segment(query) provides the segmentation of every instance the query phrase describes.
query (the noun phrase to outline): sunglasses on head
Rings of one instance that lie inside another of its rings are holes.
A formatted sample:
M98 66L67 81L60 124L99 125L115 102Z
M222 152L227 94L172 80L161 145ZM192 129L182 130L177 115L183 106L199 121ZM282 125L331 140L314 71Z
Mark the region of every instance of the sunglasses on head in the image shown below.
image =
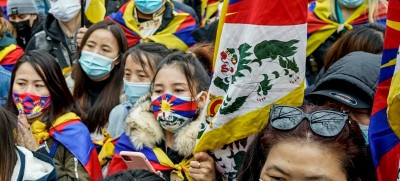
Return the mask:
M327 110L321 110L313 112L309 114L303 112L301 109L294 107L282 105L273 105L271 108L269 121L273 128L286 131L290 130L298 126L301 121L305 118L309 120L312 131L320 136L331 137L338 135L342 130L348 119L348 115L340 112Z

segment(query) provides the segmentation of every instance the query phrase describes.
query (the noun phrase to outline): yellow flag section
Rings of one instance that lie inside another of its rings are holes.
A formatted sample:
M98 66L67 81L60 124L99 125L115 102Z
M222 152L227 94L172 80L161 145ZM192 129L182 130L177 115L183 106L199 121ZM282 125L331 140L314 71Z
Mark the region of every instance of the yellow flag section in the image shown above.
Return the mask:
M211 150L215 155L219 170L230 180L236 178L237 171L241 164L243 156L249 144L248 137L255 134L267 124L270 106L274 104L283 104L295 106L300 106L303 101L303 94L305 86L305 67L307 32L307 0L293 0L289 3L279 0L231 0L225 1L219 27L215 61L214 62L214 73L209 91L208 104L205 109L206 114L202 123L195 152ZM234 144L237 140L241 144Z
M393 76L391 85L388 97L388 106L387 110L388 118L389 123L392 128L397 136L400 137L400 121L399 123L400 117L400 46L397 55L397 63L395 67L395 71ZM400 23L398 23L396 27L398 28L398 31L400 31Z
M218 11L219 0L202 0L201 9L201 19L202 25L205 25L210 18L215 15Z
M103 20L106 14L105 4L105 0L83 0L86 1L85 6L85 13L86 17L91 23L95 23L99 22Z

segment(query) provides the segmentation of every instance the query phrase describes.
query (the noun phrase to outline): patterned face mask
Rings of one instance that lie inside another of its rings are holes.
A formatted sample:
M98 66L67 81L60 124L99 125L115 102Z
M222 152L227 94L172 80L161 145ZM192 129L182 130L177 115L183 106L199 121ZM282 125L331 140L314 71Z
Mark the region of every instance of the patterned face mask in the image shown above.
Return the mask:
M12 97L15 105L16 106L19 113L20 114L25 114L29 120L30 119L35 118L43 114L43 113L51 104L51 97L49 96L42 96L26 93L19 94L13 93Z
M155 117L160 124L162 128L172 133L176 133L192 119L196 115L197 111L197 107L196 102L193 98L189 97L179 97L169 94L163 94L158 97L152 97L152 103L153 113Z

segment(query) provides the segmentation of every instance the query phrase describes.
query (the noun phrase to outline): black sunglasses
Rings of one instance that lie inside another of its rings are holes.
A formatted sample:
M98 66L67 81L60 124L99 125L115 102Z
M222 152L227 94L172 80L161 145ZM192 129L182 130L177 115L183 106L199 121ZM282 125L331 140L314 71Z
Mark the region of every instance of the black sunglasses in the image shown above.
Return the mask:
M301 121L305 118L309 120L312 131L320 136L331 137L338 135L342 130L348 119L348 115L344 113L333 111L328 110L324 110L316 111L310 114L304 113L301 109L294 107L283 105L272 105L270 113L270 117L269 119L271 124L273 128L281 130L286 130L284 131L290 130L298 126Z

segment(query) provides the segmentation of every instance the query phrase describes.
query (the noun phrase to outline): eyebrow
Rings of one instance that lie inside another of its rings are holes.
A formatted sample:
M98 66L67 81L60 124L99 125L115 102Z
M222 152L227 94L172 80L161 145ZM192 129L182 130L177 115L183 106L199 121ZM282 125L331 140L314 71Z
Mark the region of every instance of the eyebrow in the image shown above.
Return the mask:
M332 181L332 179L324 175L317 175L315 176L309 176L304 178L307 180L321 180L328 181Z
M19 78L15 80L18 81L24 81L28 82L28 80L23 78ZM33 80L33 82L36 82L34 83L39 82L45 82L42 80Z

